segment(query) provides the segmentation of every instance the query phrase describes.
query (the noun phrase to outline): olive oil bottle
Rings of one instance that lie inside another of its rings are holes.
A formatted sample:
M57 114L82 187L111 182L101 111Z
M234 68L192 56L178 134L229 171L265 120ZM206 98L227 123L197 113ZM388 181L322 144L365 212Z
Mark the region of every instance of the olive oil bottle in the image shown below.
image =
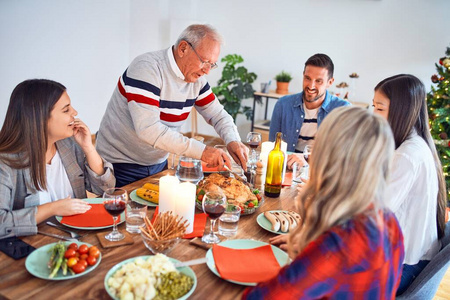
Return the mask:
M282 186L282 178L284 162L284 154L281 150L282 132L277 132L274 149L269 153L267 163L266 178L265 180L264 195L268 197L278 197L280 194Z

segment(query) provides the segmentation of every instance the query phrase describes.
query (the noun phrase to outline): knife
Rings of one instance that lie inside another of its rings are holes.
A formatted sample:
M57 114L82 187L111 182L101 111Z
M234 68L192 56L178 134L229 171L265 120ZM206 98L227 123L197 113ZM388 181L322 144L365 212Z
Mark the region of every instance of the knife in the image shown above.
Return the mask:
M54 234L44 232L40 231L38 231L38 233L44 235L52 237L59 239L70 241L77 241L79 240L66 236L65 236Z
M187 261L182 262L178 262L174 263L174 266L177 268L179 268L187 266L195 265L200 264L207 263L208 260L207 257L202 257L204 258L195 259Z

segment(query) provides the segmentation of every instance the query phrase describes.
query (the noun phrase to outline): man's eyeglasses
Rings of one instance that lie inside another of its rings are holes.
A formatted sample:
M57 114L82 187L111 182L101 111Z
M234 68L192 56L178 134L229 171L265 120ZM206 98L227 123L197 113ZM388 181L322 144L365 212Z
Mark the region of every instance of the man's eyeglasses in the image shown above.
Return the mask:
M212 63L203 61L196 51L192 44L190 42L186 41L190 46L193 50L196 55L200 61L202 65L201 64L201 68L204 68L206 66L210 66L208 67L212 70L217 68L218 67L217 63Z

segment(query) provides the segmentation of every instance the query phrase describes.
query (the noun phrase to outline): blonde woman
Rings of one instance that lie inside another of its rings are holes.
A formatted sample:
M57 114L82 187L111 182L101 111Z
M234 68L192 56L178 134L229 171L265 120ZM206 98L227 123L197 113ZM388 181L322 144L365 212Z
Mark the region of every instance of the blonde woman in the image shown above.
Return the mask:
M352 299L393 299L400 280L402 263L404 255L402 234L398 223L393 213L383 207L384 195L390 162L394 151L394 141L388 123L380 117L358 107L344 107L333 110L324 121L318 131L315 143L315 150L310 159L310 180L299 195L296 203L303 222L287 238L287 248L293 263L281 269L276 277L244 292L244 299L321 299L325 298ZM274 242L282 242L285 238L279 238Z

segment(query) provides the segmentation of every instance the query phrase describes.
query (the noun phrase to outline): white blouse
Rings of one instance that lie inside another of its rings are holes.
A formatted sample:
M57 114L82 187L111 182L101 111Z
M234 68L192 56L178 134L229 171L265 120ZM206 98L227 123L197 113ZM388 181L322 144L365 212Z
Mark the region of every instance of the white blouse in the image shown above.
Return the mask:
M46 164L46 170L47 190L40 191L39 194L40 204L52 202L57 200L66 198L69 196L74 197L74 193L67 174L58 151L56 153L52 159L50 164Z
M393 164L389 181L387 202L386 205L395 213L404 235L405 257L404 264L412 265L416 264L421 260L429 260L438 253L440 246L437 235L436 215L437 207L438 181L433 156L425 141L414 131L400 146L395 152Z

